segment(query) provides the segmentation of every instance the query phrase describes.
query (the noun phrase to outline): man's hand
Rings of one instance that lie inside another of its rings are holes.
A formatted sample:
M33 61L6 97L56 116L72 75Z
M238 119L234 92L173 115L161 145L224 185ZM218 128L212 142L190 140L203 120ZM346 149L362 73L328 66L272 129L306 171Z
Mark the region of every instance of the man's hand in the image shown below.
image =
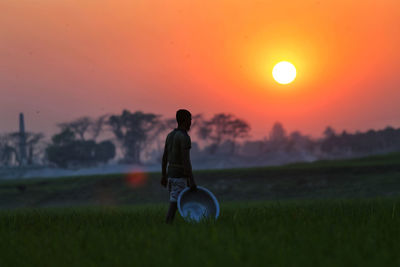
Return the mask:
M192 177L188 179L190 190L191 191L197 191L197 186L193 178L194 177Z
M167 177L163 176L161 179L161 185L164 187L168 186L167 185Z
M197 185L196 184L192 184L190 187L190 191L193 191L191 192L196 191L197 191Z

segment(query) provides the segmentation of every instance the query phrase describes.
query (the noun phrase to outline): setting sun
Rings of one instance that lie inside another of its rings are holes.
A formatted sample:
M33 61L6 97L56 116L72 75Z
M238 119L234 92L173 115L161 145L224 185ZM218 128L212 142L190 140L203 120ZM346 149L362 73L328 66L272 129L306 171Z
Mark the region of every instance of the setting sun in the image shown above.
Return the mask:
M294 65L289 62L285 61L283 61L276 64L273 69L272 74L275 80L276 81L281 84L286 84L290 83L295 79L296 75L296 69Z

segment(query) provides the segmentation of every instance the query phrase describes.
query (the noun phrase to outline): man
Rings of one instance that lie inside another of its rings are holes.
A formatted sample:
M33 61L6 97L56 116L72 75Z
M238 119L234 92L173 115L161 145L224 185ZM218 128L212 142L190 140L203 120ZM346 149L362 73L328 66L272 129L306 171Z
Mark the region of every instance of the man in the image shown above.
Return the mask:
M181 109L176 112L176 119L179 126L167 135L162 161L162 174L161 185L168 188L170 196L170 205L166 217L166 223L172 223L177 209L177 199L181 191L188 185L191 190L196 190L197 187L193 177L190 157L191 139L187 132L190 130L191 122L191 113L187 110ZM167 163L168 165L168 172L167 169Z

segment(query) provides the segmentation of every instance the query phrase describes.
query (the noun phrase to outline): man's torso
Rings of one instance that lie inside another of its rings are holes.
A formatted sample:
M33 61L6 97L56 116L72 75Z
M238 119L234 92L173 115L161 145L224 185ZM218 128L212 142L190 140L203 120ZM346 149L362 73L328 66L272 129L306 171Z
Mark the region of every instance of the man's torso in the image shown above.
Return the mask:
M168 172L167 170L168 177L179 178L185 178L183 163L183 159L182 150L191 148L191 141L190 137L185 130L178 129L174 129L173 131L168 134L166 141L166 148L168 151Z

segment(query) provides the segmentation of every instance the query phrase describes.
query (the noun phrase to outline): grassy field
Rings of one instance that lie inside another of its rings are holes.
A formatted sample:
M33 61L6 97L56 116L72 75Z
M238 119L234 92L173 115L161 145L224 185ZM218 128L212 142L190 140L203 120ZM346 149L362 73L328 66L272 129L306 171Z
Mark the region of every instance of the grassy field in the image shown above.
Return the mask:
M400 196L400 153L394 154L349 160L327 161L322 161L311 163L302 163L276 167L263 167L257 168L196 171L194 174L197 184L209 188L221 202L232 201L255 201L259 200L308 199L357 198L391 196ZM160 173L137 173L123 174L57 178L16 180L0 181L0 208L43 207L86 206L114 206L138 204L159 203L168 201L168 194L165 189L160 186Z
M173 226L162 224L165 206L155 205L141 205L133 207L85 208L53 208L6 211L0 212L0 266L7 266L400 266L400 199L370 199L368 200L330 200L270 201L246 203L228 203L223 205L220 219L216 222L207 222L199 224L187 224L179 217Z
M193 224L186 223L178 216L173 226L163 224L167 206L168 193L159 185L159 173L140 173L57 178L1 181L0 187L0 266L241 266L400 266L400 153L361 159L294 164L277 167L204 171L194 172L197 183L211 189L221 202L221 215L218 221Z

